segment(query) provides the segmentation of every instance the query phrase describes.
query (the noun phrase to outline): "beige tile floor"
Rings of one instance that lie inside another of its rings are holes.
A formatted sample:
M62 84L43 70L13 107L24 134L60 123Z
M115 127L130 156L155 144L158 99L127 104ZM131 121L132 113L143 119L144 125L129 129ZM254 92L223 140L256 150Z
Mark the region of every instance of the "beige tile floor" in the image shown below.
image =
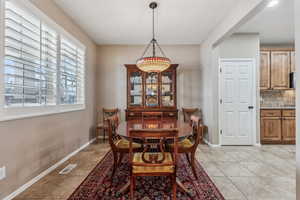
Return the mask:
M197 154L197 158L213 181L227 200L292 200L296 199L296 178L295 146L289 145L271 145L259 147L240 147L242 146L231 147L233 146L212 148L205 145L200 145ZM91 145L73 157L58 168L15 198L17 200L60 200L67 199L77 187L102 158L109 149L109 144L98 143ZM57 173L70 163L77 163L78 167L66 175L60 175Z

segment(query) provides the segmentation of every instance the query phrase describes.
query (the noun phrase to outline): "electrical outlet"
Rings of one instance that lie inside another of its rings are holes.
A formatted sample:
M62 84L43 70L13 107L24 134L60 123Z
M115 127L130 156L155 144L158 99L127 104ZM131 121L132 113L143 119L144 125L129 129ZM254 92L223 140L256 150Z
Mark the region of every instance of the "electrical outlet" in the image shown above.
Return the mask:
M6 178L6 167L4 166L0 168L0 180L2 180Z

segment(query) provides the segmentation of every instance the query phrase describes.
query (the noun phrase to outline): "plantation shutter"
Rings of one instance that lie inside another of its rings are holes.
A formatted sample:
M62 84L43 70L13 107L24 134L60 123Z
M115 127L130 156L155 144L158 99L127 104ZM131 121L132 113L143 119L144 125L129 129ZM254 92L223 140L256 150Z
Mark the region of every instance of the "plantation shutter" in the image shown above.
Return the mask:
M61 90L61 104L84 104L84 77L85 53L85 49L81 48L77 46L62 36L61 40L60 65L60 72L61 80L60 78Z
M57 46L57 34L52 30L41 22L39 19L8 1L5 2L5 41L4 58L5 100L5 104L7 107L16 106L36 106L56 104L56 96Z

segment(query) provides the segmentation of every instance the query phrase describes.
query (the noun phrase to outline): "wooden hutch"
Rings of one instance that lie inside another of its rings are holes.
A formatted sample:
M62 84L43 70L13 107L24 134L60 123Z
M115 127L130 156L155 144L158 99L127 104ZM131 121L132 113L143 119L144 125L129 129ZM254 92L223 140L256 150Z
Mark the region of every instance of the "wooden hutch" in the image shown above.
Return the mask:
M124 66L127 68L127 99L126 120L136 119L142 117L142 112L162 112L164 118L178 118L178 113L176 97L177 96L176 81L176 70L179 64L173 64L166 70L160 73L147 73L142 71L138 69L136 65L133 64Z

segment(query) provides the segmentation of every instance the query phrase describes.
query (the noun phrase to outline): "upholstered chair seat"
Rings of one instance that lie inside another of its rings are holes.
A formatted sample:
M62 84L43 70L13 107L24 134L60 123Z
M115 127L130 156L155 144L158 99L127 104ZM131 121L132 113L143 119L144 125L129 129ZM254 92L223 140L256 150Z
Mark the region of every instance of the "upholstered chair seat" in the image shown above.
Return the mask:
M184 149L188 149L193 147L194 144L195 143L191 141L191 139L187 138L179 142L178 143L178 147L179 151ZM173 150L173 144L170 145Z
M146 173L144 174L151 173L173 173L174 171L174 166L170 166L171 165L167 166L133 166L133 173ZM144 153L135 153L133 157L133 162L137 164L145 164L145 163L142 158L142 154ZM172 157L171 153L165 153L165 158L161 164L165 164L172 163ZM144 155L146 160L149 160L149 155L154 155L154 154L158 155L158 159L161 159L163 155L161 154L163 153L145 153L145 155Z
M122 138L123 139L120 139L114 142L116 147L120 149L128 149L129 152L129 141ZM132 146L133 144L133 149L137 149L142 147L142 145L137 143L133 143Z

